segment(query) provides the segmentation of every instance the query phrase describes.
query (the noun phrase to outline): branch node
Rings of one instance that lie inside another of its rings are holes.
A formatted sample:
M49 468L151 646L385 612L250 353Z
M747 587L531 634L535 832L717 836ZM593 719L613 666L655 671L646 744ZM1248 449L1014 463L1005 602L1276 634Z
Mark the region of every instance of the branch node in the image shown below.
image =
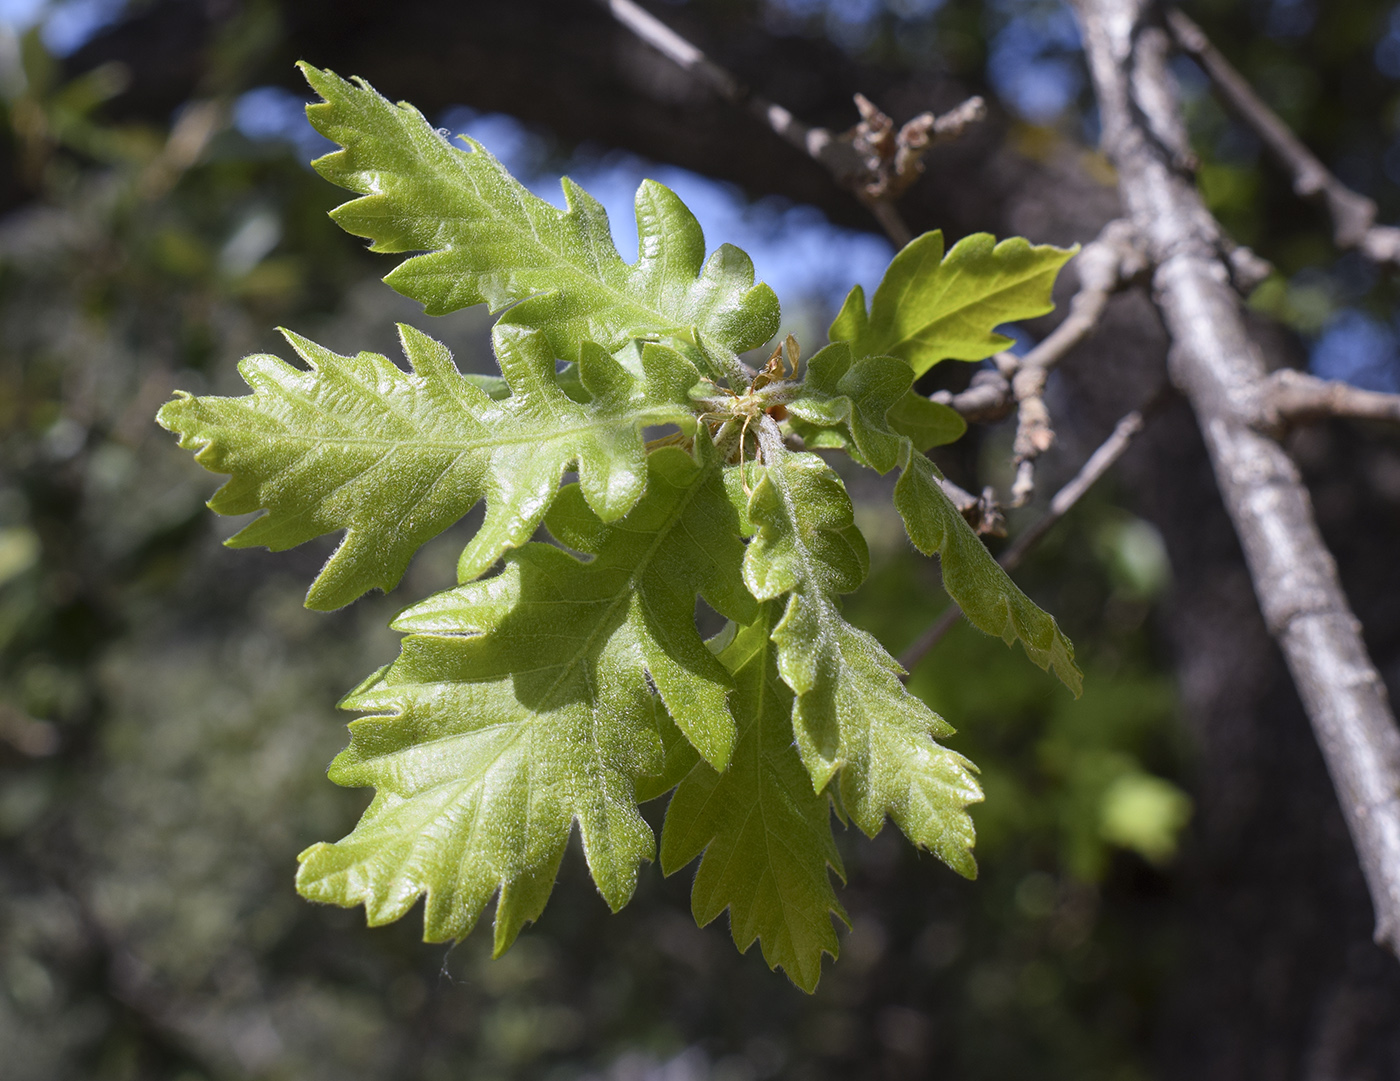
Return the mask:
M1010 382L1018 411L1017 429L1013 445L1013 456L1018 468L1011 505L1023 506L1034 493L1034 470L1031 463L1054 444L1055 434L1043 397L1049 372L1069 351L1092 333L1101 317L1109 296L1145 274L1149 264L1135 228L1125 220L1117 219L1106 224L1095 239L1086 245L1074 262L1080 284L1065 321L1018 361Z

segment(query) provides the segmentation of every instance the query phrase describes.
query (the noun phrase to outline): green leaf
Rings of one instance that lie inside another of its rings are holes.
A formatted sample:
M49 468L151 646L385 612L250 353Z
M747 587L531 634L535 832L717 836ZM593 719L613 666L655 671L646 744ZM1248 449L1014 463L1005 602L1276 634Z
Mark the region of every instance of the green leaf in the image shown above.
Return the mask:
M724 703L731 677L699 637L693 617L696 592L722 613L751 619L756 610L738 578L741 544L715 456L701 439L699 462L675 447L651 454L648 494L627 518L609 527L590 514L582 497L562 496L551 518L565 540L594 554L586 563L553 546L536 542L510 553L501 575L459 586L404 612L394 626L408 632L400 659L345 698L342 707L376 713L351 723L352 743L333 763L330 777L341 785L376 787L376 797L356 829L339 843L314 845L302 854L297 888L308 898L348 906L364 904L371 925L399 919L425 894L425 939L438 942L465 936L498 890L494 943L499 954L544 907L573 822L577 821L593 879L611 908L621 908L634 890L638 861L651 858L655 840L636 808L639 783L664 772L649 676L688 737L721 769L728 761L735 729Z
M506 320L545 331L558 358L576 360L583 341L595 341L613 351L632 338L674 334L731 354L762 345L778 330L778 300L765 284L754 285L752 263L743 251L725 244L706 260L703 234L694 217L674 193L650 180L636 192L639 258L629 267L616 252L603 206L566 178L562 183L568 209L562 212L522 187L479 143L464 137L467 151L453 146L409 104L392 104L359 78L352 83L303 63L299 67L325 102L307 107L308 118L317 130L343 147L313 163L323 177L362 196L339 207L331 216L349 233L371 239L377 252L425 252L402 263L385 281L435 315L485 302L493 312L516 303Z
M863 357L854 361L847 342L834 342L812 356L800 395L788 404L788 412L796 421L793 426L809 447L841 447L854 453L858 459L883 473L895 466L906 435L921 449L954 441L966 433L966 424L958 413L910 391L915 376L906 363L891 357ZM839 429L843 434L816 431L820 428Z
M901 474L895 486L894 501L914 545L926 555L939 554L945 588L973 625L1010 643L1019 639L1028 656L1043 669L1053 668L1056 675L1078 697L1082 691L1082 674L1074 662L1072 644L1051 617L1028 598L997 563L937 483L941 475L930 460L906 447Z
M639 804L657 798L674 789L701 760L699 754L681 731L658 698L653 700L655 726L661 741L662 755L659 771L638 778L636 799Z
M905 363L892 357L864 357L853 364L850 347L842 341L827 346L810 359L801 396L787 405L789 414L810 424L845 427L860 459L883 474L895 466L903 438L890 428L886 418L890 409L906 395L913 381L913 374Z
M828 868L845 877L831 831L829 798L815 792L792 743L792 694L778 676L770 633L780 608L769 601L758 620L740 630L719 657L735 678L738 739L729 769L721 773L702 762L681 783L668 806L661 842L661 865L669 875L703 854L692 888L692 907L698 925L706 925L728 908L732 937L742 953L758 938L769 968L782 967L797 985L810 994L819 982L823 952L837 957L839 946L830 915L849 921L834 893Z
M639 499L646 480L642 427L690 418L689 405L647 395L647 386L595 345L582 351L579 371L591 399L583 404L570 398L556 380L554 355L542 333L501 325L492 337L511 394L497 399L458 372L446 348L409 326L399 327L410 373L377 354L341 357L297 335L285 335L310 370L298 369L272 356L249 356L239 368L254 394L240 398L182 396L164 406L157 418L209 470L233 476L209 503L216 512L233 515L268 510L227 542L236 547L263 545L279 551L343 529L345 537L312 586L306 604L316 609L336 609L375 587L388 591L397 584L417 547L459 519L483 496L488 504L485 522L462 556L460 574L467 579L483 572L506 550L526 542L549 506L565 470L576 464L585 497L599 516L610 521L626 513ZM651 384L667 389L701 377L679 353L669 350L649 353Z
M967 430L967 423L957 411L947 406L929 400L911 390L896 402L887 413L887 422L894 431L909 437L916 451L925 452L933 447L949 444L961 438Z
M704 759L721 769L730 758L735 728L724 701L731 683L722 666L695 628L695 599L698 593L720 614L743 623L753 619L757 609L740 576L744 551L737 518L726 491L718 458L703 432L697 436L697 461L678 447L661 448L649 455L649 487L644 501L622 521L608 526L590 510L577 485L565 486L545 520L549 531L565 545L595 557L576 576L580 588L596 588L631 605L629 618L641 658L672 719Z
M781 621L773 631L782 679L797 695L792 721L798 750L818 792L839 772L840 802L857 826L873 837L889 815L915 844L930 849L957 872L972 878L977 870L971 852L975 831L965 806L982 798L968 761L929 738L951 735L954 729L902 686L899 666L871 635L848 624L841 615L835 595L855 589L865 574L868 559L863 539L855 528L851 503L838 477L816 455L785 452L771 439L764 445L765 467L749 503L749 516L758 530L745 555L744 576L753 595L765 601L790 594Z
M932 405L906 391L914 376L904 363L884 356L852 360L849 345L838 341L812 357L803 394L788 406L791 415L826 439L812 439L812 430L798 429L810 445L843 447L882 473L897 465L902 469L893 497L913 543L924 555L940 555L945 589L976 627L1010 642L1020 639L1028 655L1042 668L1053 666L1057 675L1077 696L1082 690L1082 676L1073 661L1073 646L1050 616L1034 604L1007 576L941 490L937 469L891 421L910 398Z
M854 356L893 355L906 361L918 377L943 359L980 360L1012 344L1011 339L993 332L996 326L1042 315L1052 311L1051 292L1058 270L1079 250L1032 244L1018 236L998 242L988 233L973 234L959 241L945 256L941 230L917 237L895 257L875 293L868 316L862 287L854 286L830 331L832 341L849 341Z

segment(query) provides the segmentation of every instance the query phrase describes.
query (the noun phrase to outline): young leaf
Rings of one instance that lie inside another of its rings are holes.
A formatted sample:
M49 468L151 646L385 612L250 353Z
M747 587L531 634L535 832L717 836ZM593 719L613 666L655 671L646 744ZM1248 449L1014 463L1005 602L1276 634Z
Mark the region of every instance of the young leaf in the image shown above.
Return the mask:
M889 425L895 432L909 437L916 451L925 452L934 447L956 442L966 433L967 423L961 415L950 407L930 400L911 390L898 399L888 412L886 419Z
M738 739L729 769L721 773L701 762L683 780L668 805L660 850L662 869L668 876L703 854L692 888L692 909L701 927L728 909L733 940L742 953L758 938L769 968L782 967L797 985L810 994L820 978L823 952L836 957L839 947L830 915L850 923L831 886L829 868L845 878L830 826L831 808L827 795L816 793L792 744L792 694L778 676L770 633L780 610L776 602L766 603L757 621L740 629L719 658L735 677Z
M689 407L647 397L646 387L599 348L584 349L579 371L592 400L581 404L566 395L556 381L554 355L541 333L500 325L493 338L511 395L497 400L459 374L446 348L410 326L399 327L411 373L376 354L341 357L297 335L285 335L310 370L297 369L272 356L250 356L239 367L254 394L243 398L181 397L167 404L157 417L210 471L233 474L209 505L222 515L268 510L227 542L236 547L263 545L279 551L342 529L345 537L311 587L306 605L320 610L341 607L372 588L393 589L418 547L463 516L483 496L488 502L486 521L461 558L463 577L475 577L507 550L527 540L549 506L564 471L576 461L584 493L601 518L616 519L636 504L646 480L641 428L690 417ZM674 350L651 354L656 384L696 382L701 376Z
M862 357L854 362L848 342L833 342L811 357L801 395L787 405L789 414L808 427L797 429L812 446L810 426L842 429L850 438L816 440L816 446L840 445L883 474L896 465L905 435L923 449L958 439L966 430L966 424L954 410L910 392L915 376L906 364L891 357Z
M1052 667L1060 680L1078 697L1082 691L1082 674L1073 660L1073 646L1052 617L1033 603L1014 583L989 553L937 482L941 475L928 458L906 446L893 499L914 545L926 555L939 554L945 589L975 626L986 633L999 636L1009 645L1018 638L1029 657L1044 670Z
M915 844L930 849L956 871L971 878L977 873L971 851L975 831L965 806L982 798L968 761L929 738L951 735L954 729L902 686L899 666L871 635L848 624L841 615L835 595L854 589L864 577L868 556L855 525L850 501L838 477L815 455L784 452L780 439L764 430L762 477L749 500L749 516L758 531L746 551L743 573L752 593L762 601L790 595L781 621L773 631L782 679L797 694L792 722L799 752L818 792L839 771L840 800L853 821L872 837L889 815Z
M1042 315L1052 310L1051 292L1057 272L1079 250L1032 244L1017 236L998 242L988 233L973 234L959 241L944 257L944 241L940 230L917 237L894 258L875 293L868 315L863 290L858 284L850 292L829 333L833 341L849 341L854 357L890 355L904 359L918 376L944 359L980 360L1012 344L1011 339L994 333L995 326Z
M565 179L565 211L534 197L476 142L456 149L409 106L390 104L364 82L301 66L325 101L307 110L313 124L343 147L314 163L323 176L358 194L332 216L379 252L414 252L386 280L435 315L479 302L506 313L492 333L503 376L462 376L441 344L401 327L410 372L373 353L346 358L289 334L308 371L269 357L250 357L241 368L254 393L241 399L177 397L159 416L208 469L232 475L210 504L221 513L266 512L229 542L285 548L330 532L345 535L308 595L311 607L337 607L373 587L393 588L417 547L485 499L485 520L459 561L460 585L405 610L394 625L406 634L399 659L364 682L341 705L364 713L330 772L335 782L377 790L370 807L348 837L303 851L297 887L308 898L364 908L372 925L399 918L425 896L424 937L444 941L468 934L494 896L496 953L542 912L575 822L596 885L612 908L624 905L656 843L636 804L676 787L661 841L666 872L700 858L691 902L702 924L726 910L741 951L759 938L765 958L811 991L826 953L837 953L831 871L842 874L829 823L832 810L873 835L887 818L964 875L975 875L968 805L982 798L968 761L933 741L953 730L902 686L899 667L872 637L841 618L839 597L864 579L869 558L841 480L816 456L787 451L777 415L813 447L841 448L881 472L901 468L895 501L917 546L942 557L947 588L976 624L1025 647L1077 689L1071 649L1052 621L1015 589L944 498L923 449L962 435L962 418L910 391L915 376L943 358L979 359L1004 344L993 327L1048 310L1050 283L1070 252L972 236L944 256L940 234L921 237L896 257L868 312L856 288L800 386L776 360L751 380L735 356L777 331L778 303L740 250L724 245L707 260L699 223L669 190L648 181L636 193L640 256L629 266L615 249L602 206ZM722 636L703 643L694 623L697 595L730 620ZM642 429L673 423L682 434L643 444ZM542 521L559 544L528 543ZM760 456L746 454L755 423ZM478 578L504 554L501 573Z
M575 360L584 341L595 341L614 351L631 338L665 335L693 336L727 354L762 346L778 329L778 300L765 284L754 285L752 262L741 250L725 244L706 261L703 234L693 215L672 192L651 180L643 183L635 197L640 256L630 267L616 251L602 206L566 178L563 183L568 209L562 212L522 187L479 143L464 137L468 151L453 146L410 105L389 103L362 80L351 82L303 63L300 69L324 101L307 109L313 127L343 147L313 163L326 179L363 196L339 207L331 216L350 233L371 239L376 252L424 252L403 262L385 281L435 315L484 302L493 312L520 301L506 320L545 331L557 358Z
M688 736L717 767L727 765L735 728L724 704L731 678L700 639L692 618L697 591L717 610L746 619L755 613L738 577L741 546L713 453L701 442L698 462L676 447L651 454L647 495L626 519L610 527L591 515L581 497L562 496L556 519L565 540L595 553L587 564L553 546L534 542L509 554L502 574L456 587L404 612L394 626L408 632L400 659L345 698L342 707L376 713L352 723L352 743L332 764L331 779L346 786L375 786L377 796L356 829L339 843L314 845L302 854L297 888L309 898L348 906L363 904L372 925L398 919L426 894L425 938L437 942L464 937L498 889L495 929L497 954L542 911L574 820L596 885L614 910L626 903L635 885L638 860L652 858L653 836L636 809L638 782L664 770L649 674Z
M808 445L843 447L882 473L897 465L902 470L893 495L911 540L924 555L940 555L945 589L977 628L1011 642L1020 639L1028 655L1042 668L1054 667L1056 675L1078 696L1083 679L1073 660L1073 646L1050 616L1033 603L998 565L938 485L938 470L915 446L911 439L897 432L888 416L908 398L927 401L905 393L914 376L903 363L883 356L852 361L847 342L828 345L811 359L803 395L788 405L789 414L820 432L822 440L807 439Z

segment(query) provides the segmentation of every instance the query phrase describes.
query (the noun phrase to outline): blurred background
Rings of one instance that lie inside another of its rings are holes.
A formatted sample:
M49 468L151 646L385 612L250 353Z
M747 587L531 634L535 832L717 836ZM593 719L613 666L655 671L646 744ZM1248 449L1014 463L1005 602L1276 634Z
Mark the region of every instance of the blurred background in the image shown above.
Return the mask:
M784 301L784 324L810 353L850 283L875 284L893 251L861 207L816 166L580 1L0 0L0 1074L8 1080L461 1079L760 1081L767 1078L1400 1079L1400 964L1371 944L1367 895L1312 736L1262 623L1188 409L1170 400L1126 459L1042 544L1017 578L1074 638L1087 680L1080 702L1000 643L960 625L915 672L911 686L960 730L951 744L981 765L988 800L975 809L981 879L966 883L888 830L873 840L841 834L852 926L814 997L734 949L723 920L698 930L688 912L689 874L646 869L631 906L611 917L573 852L545 916L498 962L480 934L451 949L421 944L419 916L369 931L361 913L304 904L292 887L297 851L348 831L369 795L332 786L324 770L346 738L336 699L397 652L387 621L402 604L451 584L460 528L422 551L399 590L327 616L300 607L330 540L278 555L219 547L240 526L203 508L216 485L151 419L172 391L239 394L238 358L286 349L273 329L282 324L340 351L396 352L393 322L402 319L449 343L463 369L489 371L488 316L477 309L434 320L378 282L391 267L325 218L344 197L305 164L330 147L305 122L296 58L367 79L448 129L475 135L546 199L567 172L606 203L624 254L636 242L629 197L644 175L672 185L701 218L709 242L742 245ZM673 0L648 6L745 80L810 122L849 128L859 90L900 120L984 93L991 116L959 143L935 151L903 207L915 231L1023 233L1038 242L1087 242L1118 209L1071 17L1059 0ZM1270 362L1400 392L1400 336L1394 282L1331 247L1326 223L1261 156L1259 143L1215 104L1198 69L1178 63L1207 201L1234 235L1277 267L1249 301ZM1196 0L1184 5L1339 176L1400 218L1400 7L1389 0ZM1290 437L1378 665L1400 697L1400 443L1393 431L1339 423ZM1123 415L1164 381L1163 335L1145 298L1128 293L1050 383L1059 444L1043 462L1039 501L1010 518L1013 538ZM881 481L851 477L874 568L847 611L898 654L943 608L936 565L911 553ZM938 460L964 487L1009 486L1009 426L976 430ZM921 389L964 386L973 366L947 363ZM1041 337L1059 315L1016 330L1025 343Z

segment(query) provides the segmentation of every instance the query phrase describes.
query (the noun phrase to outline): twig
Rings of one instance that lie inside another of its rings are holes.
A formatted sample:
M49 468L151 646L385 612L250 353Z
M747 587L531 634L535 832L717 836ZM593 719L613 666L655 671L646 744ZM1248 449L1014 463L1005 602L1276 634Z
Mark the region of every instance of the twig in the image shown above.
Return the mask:
M943 476L938 482L944 493L978 535L1006 536L1005 521L994 490L991 486L984 487L980 497L974 495Z
M1377 206L1374 201L1348 188L1311 152L1210 41L1202 29L1179 9L1167 8L1164 21L1178 47L1198 62L1227 105L1256 132L1277 160L1292 175L1294 192L1301 197L1323 203L1332 218L1335 243L1342 249L1356 248L1374 262L1400 264L1400 229L1376 224Z
M1334 417L1341 417L1400 422L1400 395L1366 390L1340 382L1323 380L1292 369L1283 369L1272 374L1262 388L1260 407L1260 421L1266 431L1277 431L1291 424L1302 423Z
M1014 408L1015 403L1011 388L1010 377L1019 368L1020 358L1011 353L1002 353L993 358L998 366L996 370L982 369L974 373L967 389L955 394L945 389L929 395L930 400L954 409L969 423L994 423L1007 417Z
M1400 735L1381 680L1364 646L1359 624L1341 588L1336 565L1319 532L1300 473L1278 442L1255 428L1256 404L1270 377L1250 339L1216 239L1220 230L1179 161L1189 154L1176 88L1168 66L1168 35L1148 20L1153 0L1073 0L1100 109L1103 148L1117 171L1121 198L1155 263L1154 294L1172 343L1168 362L1173 381L1190 400L1211 458L1222 498L1240 540L1266 624L1281 648L1327 764L1370 891L1376 917L1375 939L1400 956Z
M927 111L907 122L896 133L893 121L862 94L856 94L854 101L862 117L858 125L837 139L849 142L860 156L864 167L863 175L846 180L898 247L904 247L913 237L895 206L895 201L924 172L923 155L934 145L957 138L972 124L986 116L985 101L974 96L941 117Z
M1014 570L1025 557L1122 455L1145 424L1145 419L1155 407L1155 400L1141 411L1135 410L1121 418L1111 434L1089 457L1074 478L1061 488L1052 499L1048 510L1004 551L997 561L1007 573ZM951 629L961 614L961 609L954 603L950 603L931 626L899 657L899 664L910 673Z
M840 182L845 183L863 171L863 162L849 142L840 143L826 129L808 127L782 107L755 93L732 74L712 61L697 47L631 0L602 0L616 20L637 36L704 83L733 105L747 109L783 138L829 169Z
M1018 417L1013 452L1018 474L1012 488L1012 507L1025 506L1034 492L1034 460L1053 445L1055 436L1043 396L1049 372L1068 352L1094 331L1110 296L1144 272L1148 265L1138 246L1134 226L1120 218L1105 225L1096 239L1084 247L1075 262L1080 284L1067 316L1050 334L1021 358L1010 384L1017 405Z
M893 121L859 93L854 97L862 118L850 131L840 134L804 124L783 107L759 95L697 47L631 0L600 0L618 22L731 103L750 112L773 131L825 167L840 186L851 189L898 247L903 247L913 236L893 203L923 171L923 155L933 146L959 136L973 123L985 117L985 102L975 96L942 116L925 112L895 131Z

